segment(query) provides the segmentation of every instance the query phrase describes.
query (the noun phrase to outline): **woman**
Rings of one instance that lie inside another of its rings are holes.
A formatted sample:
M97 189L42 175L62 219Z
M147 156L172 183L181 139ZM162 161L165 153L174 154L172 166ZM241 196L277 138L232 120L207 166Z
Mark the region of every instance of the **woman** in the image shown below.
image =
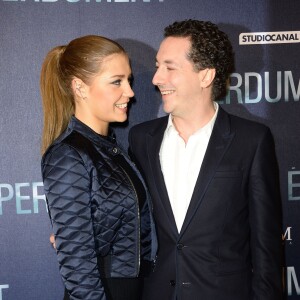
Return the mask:
M142 278L147 273L155 259L157 246L157 242L152 215L149 195L141 175L125 153L117 143L109 126L109 122L122 122L126 120L128 103L134 94L130 86L131 70L128 56L122 47L114 41L98 36L85 36L72 41L66 46L60 46L51 50L46 57L41 70L41 91L44 113L44 125L42 143L42 172L47 203L54 233L60 272L70 299L98 300L102 299L123 300L141 299Z

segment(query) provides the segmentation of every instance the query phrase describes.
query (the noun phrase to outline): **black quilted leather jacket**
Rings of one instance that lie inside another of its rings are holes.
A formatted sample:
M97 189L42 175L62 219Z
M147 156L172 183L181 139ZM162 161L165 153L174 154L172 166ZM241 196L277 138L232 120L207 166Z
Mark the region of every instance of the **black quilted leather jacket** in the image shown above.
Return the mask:
M113 138L102 137L74 117L72 117L67 129L48 149L42 158L42 174L49 213L56 238L56 244L58 260L62 277L71 299L97 300L106 299L101 278L119 277L123 278L138 277L142 262L154 262L156 255L157 241L152 214L152 206L149 195L144 182L135 166ZM116 155L122 155L138 175L146 190L146 197L143 207L139 210L135 190L127 174L112 158Z

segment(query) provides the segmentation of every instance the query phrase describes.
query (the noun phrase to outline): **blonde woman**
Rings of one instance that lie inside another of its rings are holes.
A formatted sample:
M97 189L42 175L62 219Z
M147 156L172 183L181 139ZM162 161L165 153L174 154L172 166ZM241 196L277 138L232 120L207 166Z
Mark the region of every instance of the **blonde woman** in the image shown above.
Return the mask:
M58 46L51 50L46 57L41 70L41 90L44 114L44 125L42 143L42 173L47 203L55 237L57 255L60 271L69 299L96 300L104 299L119 300L140 300L144 277L149 272L156 256L157 242L152 213L152 206L147 188L142 177L123 149L118 144L109 126L110 122L124 122L127 118L128 103L134 94L130 86L131 70L127 54L119 44L105 37L89 35L75 39L65 46Z

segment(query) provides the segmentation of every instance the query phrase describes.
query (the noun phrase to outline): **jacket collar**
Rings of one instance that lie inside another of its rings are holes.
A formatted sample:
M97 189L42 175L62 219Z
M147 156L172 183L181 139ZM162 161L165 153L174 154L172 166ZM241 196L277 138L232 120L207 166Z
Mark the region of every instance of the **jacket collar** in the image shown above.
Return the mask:
M101 144L105 143L112 144L110 143L116 144L116 140L114 132L110 127L108 136L104 136L95 132L95 131L85 124L79 120L74 116L72 116L70 120L68 125L67 132L76 131L80 133L92 141L97 144Z

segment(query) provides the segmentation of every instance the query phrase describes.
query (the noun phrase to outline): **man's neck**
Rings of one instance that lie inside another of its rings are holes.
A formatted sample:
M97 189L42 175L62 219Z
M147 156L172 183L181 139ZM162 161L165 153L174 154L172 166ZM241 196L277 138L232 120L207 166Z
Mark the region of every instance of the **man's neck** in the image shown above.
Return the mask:
M188 115L180 116L172 116L173 125L174 125L179 134L185 142L187 144L189 137L195 133L197 131L206 125L213 117L215 113L215 107L213 101L206 106L192 112Z

